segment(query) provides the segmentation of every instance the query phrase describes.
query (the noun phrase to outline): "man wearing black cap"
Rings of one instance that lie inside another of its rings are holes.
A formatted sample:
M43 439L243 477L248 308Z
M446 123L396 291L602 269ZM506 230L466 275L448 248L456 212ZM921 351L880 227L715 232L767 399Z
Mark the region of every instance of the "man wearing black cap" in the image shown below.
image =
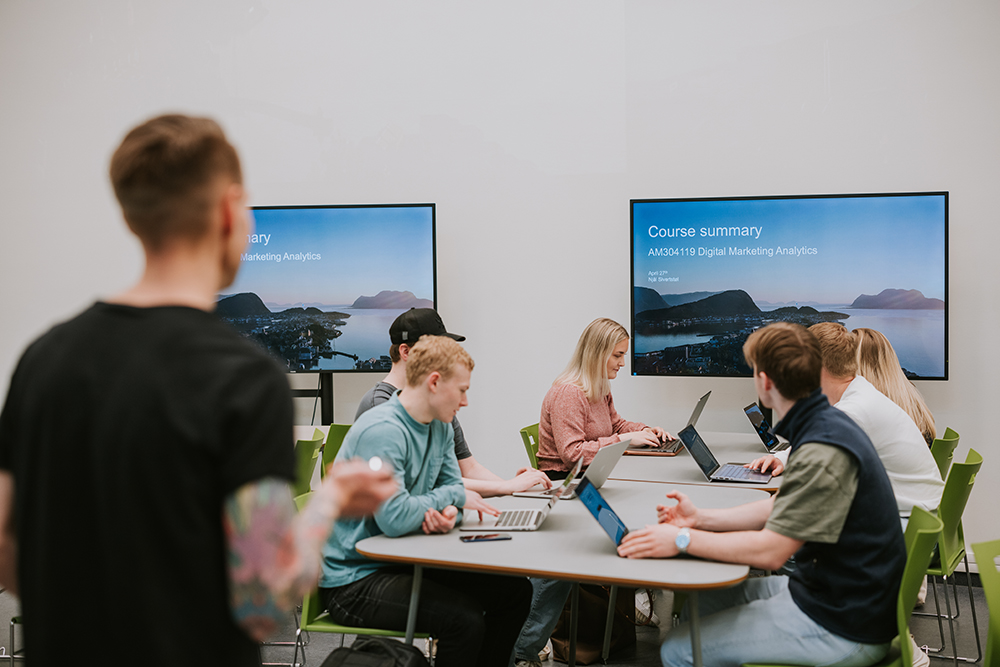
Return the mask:
M448 332L439 315L431 308L412 308L396 318L389 329L391 345L389 353L393 363L391 371L386 377L362 397L354 420L368 410L389 400L406 383L406 364L409 351L421 336L428 335L446 336L462 343L466 337ZM486 497L505 495L527 490L540 484L546 488L551 487L551 482L545 474L530 468L521 468L513 479L504 480L477 461L470 451L462 429L456 417L451 423L454 429L455 451L466 488Z

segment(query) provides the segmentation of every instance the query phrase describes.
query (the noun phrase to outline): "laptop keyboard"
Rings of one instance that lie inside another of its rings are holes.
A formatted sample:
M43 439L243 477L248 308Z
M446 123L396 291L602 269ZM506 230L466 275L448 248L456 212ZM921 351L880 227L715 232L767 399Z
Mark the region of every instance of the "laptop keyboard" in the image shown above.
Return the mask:
M536 510L510 510L501 513L495 525L497 527L523 527L533 523Z
M726 464L718 471L713 476L712 478L730 480L748 480L759 476L761 473L750 468L730 464Z

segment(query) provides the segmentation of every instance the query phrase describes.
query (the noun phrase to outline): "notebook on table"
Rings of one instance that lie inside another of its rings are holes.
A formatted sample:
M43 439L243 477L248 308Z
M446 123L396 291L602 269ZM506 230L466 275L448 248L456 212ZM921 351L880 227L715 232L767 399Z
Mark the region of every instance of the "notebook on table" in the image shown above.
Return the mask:
M781 441L776 437L770 425L767 421L764 415L756 403L752 403L744 408L744 412L753 426L762 443L770 454L785 448L789 445Z
M656 447L650 447L638 444L629 447L625 454L634 455L673 456L680 451L682 444L679 438L674 438L662 443ZM711 390L699 399L691 414L686 426L692 426L696 424L711 394Z
M605 482L631 441L630 438L626 440L603 447L597 452L580 480L573 480L563 492L563 485L555 486L545 490L517 492L512 495L519 497L527 497L548 499L557 494L561 494L561 499L571 499L576 497L576 490L582 479L588 479L596 488L600 488Z
M588 480L583 479L578 488L578 494L581 501L616 546L620 544L624 536L628 534L629 529L614 511L600 493Z
M737 463L728 463L721 466L693 425L689 425L678 434L684 445L688 449L697 465L707 479L713 482L717 481L742 483L761 484L769 482L771 478L770 474L758 472Z
M493 520L488 520L469 526L464 525L460 526L460 531L533 531L538 529L558 501L562 497L562 493L554 493L545 507L541 509L504 510ZM557 488L561 491L565 491L572 483L582 467L582 457L577 463L573 470Z

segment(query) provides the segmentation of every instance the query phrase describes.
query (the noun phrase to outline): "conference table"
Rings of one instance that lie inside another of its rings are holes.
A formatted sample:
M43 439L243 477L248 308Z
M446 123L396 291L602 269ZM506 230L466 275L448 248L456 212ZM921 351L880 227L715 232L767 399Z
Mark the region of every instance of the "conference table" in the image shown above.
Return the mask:
M653 482L662 482L689 485L709 485L713 487L749 488L763 489L773 494L781 487L782 476L773 477L766 484L756 484L721 482L709 482L686 449L682 448L676 456L640 455L625 454L618 462L610 475L611 479ZM702 438L720 464L733 463L748 463L768 453L757 435L753 433L703 432Z
M722 563L687 557L639 560L618 557L615 546L580 500L559 500L538 531L511 532L512 540L463 544L459 538L463 533L457 529L442 535L414 534L399 538L376 536L362 540L355 546L358 552L374 560L414 565L414 576L405 641L412 642L414 634L423 567L568 580L575 582L641 588L669 589L688 593L692 645L696 667L701 665L700 624L698 608L698 591L734 586L743 581L749 574L749 566ZM661 482L608 480L600 491L610 507L633 529L656 523L656 504L667 502L664 495L672 486ZM768 492L759 489L693 485L684 487L684 492L701 508L721 508L734 506L768 497ZM487 500L500 509L522 509L541 508L546 500L508 497ZM570 666L575 661L575 621L571 626ZM463 520L467 525L479 522L476 512L466 512Z

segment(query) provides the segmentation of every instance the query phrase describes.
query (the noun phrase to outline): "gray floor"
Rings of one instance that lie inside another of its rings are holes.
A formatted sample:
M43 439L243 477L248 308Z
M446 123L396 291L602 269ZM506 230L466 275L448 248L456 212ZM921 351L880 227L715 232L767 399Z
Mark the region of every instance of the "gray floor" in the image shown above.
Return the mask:
M662 629L654 627L638 627L636 646L612 655L608 664L613 667L660 667L658 651ZM976 657L976 648L967 590L962 586L958 590L959 618L955 621L956 637L960 655ZM318 667L326 656L340 645L341 636L313 633L306 651L306 663L312 667ZM9 654L9 619L19 611L17 601L8 594L0 594L0 657ZM937 623L934 619L915 617L911 620L911 629L919 645L939 646ZM984 647L988 615L982 589L974 586L973 597L978 616L979 634ZM292 654L292 647L263 647L262 654L264 662L290 663ZM658 615L669 616L670 597L667 593L656 602L655 609ZM288 624L275 639L290 641L294 635L294 626L290 617ZM944 667L952 662L934 659L930 665ZM926 611L934 611L933 598L929 592ZM549 659L543 663L543 667L551 667L562 664ZM947 621L944 625L945 638L949 638ZM354 637L346 637L348 645ZM942 609L945 603L941 597ZM947 648L950 652L950 639Z

